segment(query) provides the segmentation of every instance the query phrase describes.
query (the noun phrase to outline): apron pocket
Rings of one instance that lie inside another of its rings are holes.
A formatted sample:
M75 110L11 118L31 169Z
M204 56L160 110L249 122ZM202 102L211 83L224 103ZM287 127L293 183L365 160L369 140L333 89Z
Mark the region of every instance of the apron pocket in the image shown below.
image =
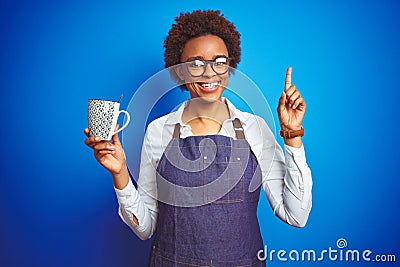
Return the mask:
M244 181L243 176L244 170L240 158L236 158L235 160L231 160L231 162L216 162L210 163L205 162L205 166L209 166L204 170L204 189L205 199L213 204L228 204L233 203L240 202L244 201Z

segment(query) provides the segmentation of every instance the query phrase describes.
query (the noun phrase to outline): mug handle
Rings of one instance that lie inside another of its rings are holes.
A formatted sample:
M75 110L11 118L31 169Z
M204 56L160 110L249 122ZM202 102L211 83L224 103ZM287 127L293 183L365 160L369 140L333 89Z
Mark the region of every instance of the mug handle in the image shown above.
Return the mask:
M118 114L118 118L120 114L123 113L124 113L127 119L126 120L125 124L120 128L116 131L111 134L113 135L120 132L121 131L127 127L130 121L130 116L128 112L124 110L120 110Z

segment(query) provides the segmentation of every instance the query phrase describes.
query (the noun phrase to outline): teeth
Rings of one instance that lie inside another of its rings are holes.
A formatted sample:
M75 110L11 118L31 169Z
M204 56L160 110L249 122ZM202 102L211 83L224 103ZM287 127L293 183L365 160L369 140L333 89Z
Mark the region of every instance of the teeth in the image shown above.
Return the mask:
M205 83L201 84L202 87L206 88L210 89L208 88L212 88L218 85L218 82L214 82L216 83Z

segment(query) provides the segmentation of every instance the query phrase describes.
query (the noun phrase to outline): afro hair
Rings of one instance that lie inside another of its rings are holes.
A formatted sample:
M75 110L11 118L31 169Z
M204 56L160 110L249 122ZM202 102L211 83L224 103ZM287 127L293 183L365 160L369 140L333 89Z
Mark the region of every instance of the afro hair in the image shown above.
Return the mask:
M193 38L210 34L220 37L224 42L228 50L230 61L230 67L235 68L240 61L241 52L240 41L240 34L236 29L235 25L224 17L219 10L196 10L190 13L182 13L174 19L176 23L172 25L164 42L164 59L166 68L182 63L180 59L186 43ZM178 82L182 82L172 71L171 75L174 80ZM180 87L185 88L185 85Z

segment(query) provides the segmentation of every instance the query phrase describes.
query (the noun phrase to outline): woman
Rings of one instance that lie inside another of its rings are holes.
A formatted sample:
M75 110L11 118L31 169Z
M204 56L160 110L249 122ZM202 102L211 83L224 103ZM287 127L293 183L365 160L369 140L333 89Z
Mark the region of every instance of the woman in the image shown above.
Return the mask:
M84 142L94 150L95 157L112 175L120 207L119 213L123 221L143 240L155 235L149 266L266 266L257 257L257 253L263 246L256 213L261 187L250 188L256 184L261 184L275 215L290 225L302 228L306 223L311 207L311 173L306 162L301 137L303 133L302 122L306 109L306 103L291 81L291 67L287 69L284 91L280 97L277 111L285 146L285 155L275 140L271 141L272 134L264 120L257 116L236 109L222 94L228 83L230 67L235 68L240 60L240 35L233 24L217 11L202 11L198 10L178 16L165 41L165 57L166 67L174 66L172 75L190 94L190 99L177 110L150 123L144 139L137 190L131 182L122 146L117 134L113 136L112 142L102 141L95 137L88 137ZM84 132L88 136L89 128Z

